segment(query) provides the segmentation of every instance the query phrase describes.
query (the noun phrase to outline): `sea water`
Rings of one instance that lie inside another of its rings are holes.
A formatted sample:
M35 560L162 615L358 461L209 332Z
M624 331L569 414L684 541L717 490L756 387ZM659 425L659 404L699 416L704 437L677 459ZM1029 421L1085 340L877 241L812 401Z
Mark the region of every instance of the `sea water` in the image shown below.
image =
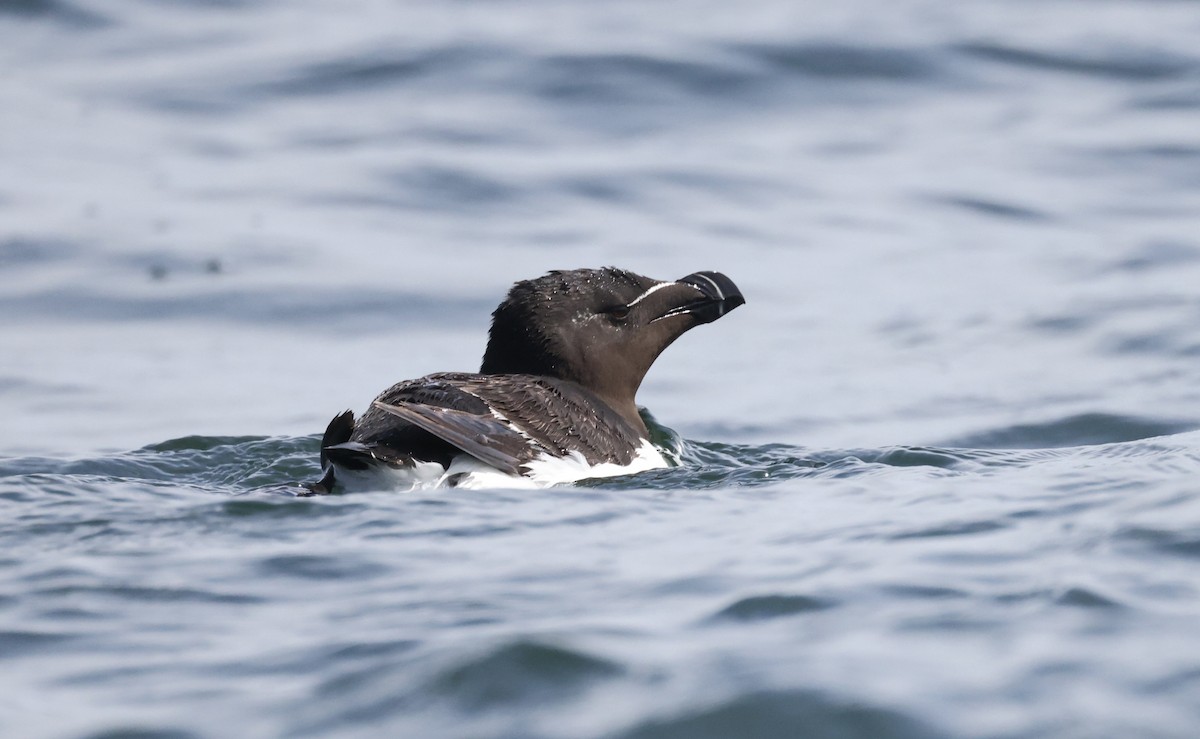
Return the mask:
M1182 1L607 2L24 0L0 5L0 736L71 737L1195 737L1200 721L1200 5ZM295 483L314 479L324 423L400 379L479 366L490 313L513 281L556 269L613 264L664 280L715 268L738 282L748 304L679 340L656 364L639 394L661 442L681 445L680 467L544 490L454 490L296 498Z

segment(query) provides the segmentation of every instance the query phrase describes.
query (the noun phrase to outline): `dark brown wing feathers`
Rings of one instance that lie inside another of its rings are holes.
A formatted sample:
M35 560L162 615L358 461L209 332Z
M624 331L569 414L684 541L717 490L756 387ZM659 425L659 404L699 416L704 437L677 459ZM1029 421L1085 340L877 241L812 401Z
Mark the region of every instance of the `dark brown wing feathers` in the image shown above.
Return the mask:
M530 375L484 375L464 373L443 373L397 384L382 394L355 426L352 441L371 449L390 448L412 458L445 463L460 450L504 471L518 475L521 467L541 455L564 456L577 451L591 464L606 462L628 464L634 457L643 437L599 398L575 383Z

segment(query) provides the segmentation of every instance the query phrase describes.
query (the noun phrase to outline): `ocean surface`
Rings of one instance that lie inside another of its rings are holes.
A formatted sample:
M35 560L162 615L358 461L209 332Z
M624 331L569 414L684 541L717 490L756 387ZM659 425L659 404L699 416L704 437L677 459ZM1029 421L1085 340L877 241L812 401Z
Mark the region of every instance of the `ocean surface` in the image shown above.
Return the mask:
M0 736L17 738L410 737L567 739L1197 737L1200 725L1200 3L1186 0L843 0L839 2L312 0L0 0ZM406 377L478 367L490 313L513 281L556 269L609 265L667 279L710 268L729 274L749 301L731 316L687 334L653 368L639 395L661 442L682 447L682 466L544 490L382 492L299 498L295 483L316 478L319 436L330 417Z

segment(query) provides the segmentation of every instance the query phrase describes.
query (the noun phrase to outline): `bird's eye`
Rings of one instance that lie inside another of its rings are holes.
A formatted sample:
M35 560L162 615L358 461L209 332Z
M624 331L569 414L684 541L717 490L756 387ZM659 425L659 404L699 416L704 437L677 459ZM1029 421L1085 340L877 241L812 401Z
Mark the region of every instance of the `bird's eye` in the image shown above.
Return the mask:
M606 310L605 312L611 320L618 322L622 322L628 319L630 311L629 307L625 305L620 305Z

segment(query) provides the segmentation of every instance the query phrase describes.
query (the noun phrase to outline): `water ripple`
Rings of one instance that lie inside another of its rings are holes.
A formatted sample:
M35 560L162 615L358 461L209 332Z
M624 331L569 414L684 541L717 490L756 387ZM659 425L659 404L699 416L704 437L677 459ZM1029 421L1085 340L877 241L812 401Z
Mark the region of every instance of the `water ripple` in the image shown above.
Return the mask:
M1033 223L1039 223L1053 220L1053 216L1045 210L1024 204L1005 202L994 199L961 195L946 195L933 198L934 202L940 202L975 213L987 216L1020 222Z
M91 9L84 9L77 4L63 0L5 0L0 6L0 14L8 14L18 17L50 20L76 30L92 30L104 28L112 24L112 19Z
M20 631L0 630L0 654L7 658L17 657L42 651L47 648L54 647L77 638L75 635L40 631L32 631L24 630Z
M327 294L311 291L220 288L213 286L198 292L182 288L178 290L165 289L162 294L135 294L76 288L49 288L24 294L0 296L0 309L28 320L54 318L97 323L112 322L166 322L190 320L269 326L278 330L317 331L359 334L373 331L461 324L464 316L485 313L492 307L492 300L467 299L361 288L349 293Z
M825 610L833 606L831 602L822 599L801 595L768 594L743 598L723 608L711 617L711 621L735 621L739 622L767 620Z
M649 419L662 444L681 449L682 465L623 477L585 481L583 487L610 490L659 489L705 490L726 487L773 485L799 478L830 479L886 475L892 470L908 468L930 477L970 474L986 470L1021 469L1081 455L1111 459L1142 458L1169 471L1200 465L1200 454L1145 439L1166 439L1197 426L1192 422L1145 419L1105 414L1085 414L1045 424L1021 424L961 438L944 447L889 447L880 449L816 450L782 444L742 445L713 442L680 442ZM351 514L350 507L331 507L312 501L287 502L299 484L318 475L316 448L318 436L303 437L182 437L123 454L89 459L65 460L31 457L0 460L0 476L23 481L3 492L12 501L57 494L75 499L73 488L88 480L102 487L125 479L148 483L147 493L166 483L256 495L218 503L228 515L278 517ZM606 522L612 517L588 514L577 522ZM423 502L438 506L445 503L435 499ZM168 496L166 487L153 495Z
M487 710L524 702L558 701L577 694L600 680L619 676L625 671L613 662L564 647L534 642L519 641L498 647L485 654L444 671L430 682L426 689L433 695L448 698L470 710Z
M992 43L977 42L958 45L958 51L968 56L1009 66L1132 81L1157 81L1177 78L1194 70L1196 66L1194 60L1170 57L1160 51L1132 52L1102 56L1077 55L1065 52L1049 52Z
M539 95L551 100L582 100L591 105L599 102L616 103L635 101L650 102L667 93L675 92L699 97L735 95L753 86L756 80L753 74L730 64L710 61L672 59L643 54L621 53L555 55L538 60L537 68L531 75Z
M1101 609L1116 610L1124 607L1120 602L1099 592L1094 589L1076 586L1068 588L1058 595L1056 602L1061 605L1092 609Z
M103 730L99 732L86 734L80 739L199 739L203 735L184 730L171 728L154 728L143 726L127 726Z
M352 56L305 65L288 73L277 80L253 83L244 89L247 96L275 95L319 95L349 92L368 92L377 87L385 87L459 71L467 67L489 62L501 55L499 51L473 46L448 46L446 47L401 51L391 49L372 52L357 52Z
M1086 413L1036 424L1019 424L976 433L945 442L947 446L1001 449L1041 449L1127 442L1176 434L1200 428L1200 422L1191 421L1140 417L1101 413Z
M1140 544L1163 554L1194 559L1200 558L1200 530L1181 531L1139 526L1132 526L1124 529L1120 532L1119 537Z
M714 706L686 712L671 718L652 721L617 735L613 739L724 739L733 736L745 739L774 739L784 736L843 737L872 737L878 739L933 739L944 734L933 727L898 712L853 699L845 699L809 691L753 692Z
M857 46L833 43L809 43L805 44L748 44L736 48L742 52L766 63L777 72L849 82L856 80L914 81L931 80L941 74L941 68L929 53L917 50L870 45Z

